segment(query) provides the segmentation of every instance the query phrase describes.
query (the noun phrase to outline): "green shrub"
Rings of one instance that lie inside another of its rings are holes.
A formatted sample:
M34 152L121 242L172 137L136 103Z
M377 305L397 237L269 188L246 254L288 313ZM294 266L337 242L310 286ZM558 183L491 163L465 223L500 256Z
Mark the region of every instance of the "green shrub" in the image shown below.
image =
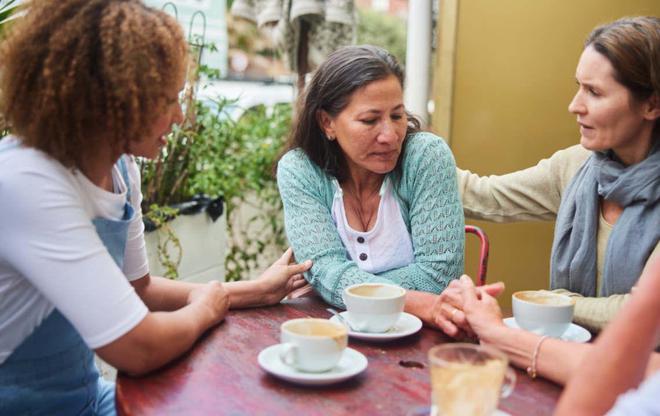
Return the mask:
M255 108L245 113L238 122L231 120L225 111L235 103L220 99L215 110L191 99L195 111L188 111L182 127L173 130L159 158L153 161L141 161L144 200L143 207L145 217L163 226L163 218L173 218L171 208L165 216L163 210L172 205L190 200L195 195L203 194L213 197L223 196L227 217L227 249L225 264L227 280L240 280L252 272L259 264L258 259L270 246L283 250L286 243L281 213L282 209L278 191L272 173L272 167L281 150L291 122L291 105L282 105L268 111L264 108ZM256 213L245 223L237 222L238 209L250 203ZM179 260L160 256L171 277L176 277L176 265ZM176 249L180 250L177 239L172 236L166 240ZM259 233L249 232L255 223L262 227ZM159 251L166 252L165 247L160 247Z
M359 21L357 29L357 40L358 44L371 44L377 46L383 47L395 56L401 65L405 65L406 49L406 25L404 21L399 18L375 11L367 10L359 10Z

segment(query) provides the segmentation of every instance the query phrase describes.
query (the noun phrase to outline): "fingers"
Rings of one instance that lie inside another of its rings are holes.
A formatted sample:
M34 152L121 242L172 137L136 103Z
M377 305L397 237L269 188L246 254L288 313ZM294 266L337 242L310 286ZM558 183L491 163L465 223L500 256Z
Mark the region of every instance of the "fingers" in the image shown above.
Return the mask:
M306 285L307 283L303 276L300 274L296 274L290 278L291 288L291 290L295 290L300 288Z
M469 335L473 334L472 328L470 326L465 313L461 308L457 308L452 306L453 305L445 304L441 307L442 313L446 320L456 327L459 331Z
M441 319L443 320L436 320L436 324L444 333L453 338L459 336L460 332L459 328L451 322L445 319Z
M504 290L505 286L503 282L495 282L497 283L489 284L485 285L477 289L481 292L485 292L489 294L491 296L496 297L500 295Z
M307 260L303 262L298 264L291 264L287 266L287 271L289 275L301 274L309 270L313 264L311 260Z
M300 297L306 296L310 293L313 292L313 288L311 285L307 284L303 284L300 288L291 291L288 296L290 299L294 299Z
M293 251L291 247L289 247L283 254L275 263L277 264L281 264L285 265L289 264L292 260L293 256Z
M471 279L468 276L464 275L460 277L461 290L465 307L464 309L468 309L469 305L473 305L478 300L477 295L477 291L475 286Z
M446 303L456 308L462 308L463 304L461 289L456 287L449 287L443 291L440 295L443 303Z

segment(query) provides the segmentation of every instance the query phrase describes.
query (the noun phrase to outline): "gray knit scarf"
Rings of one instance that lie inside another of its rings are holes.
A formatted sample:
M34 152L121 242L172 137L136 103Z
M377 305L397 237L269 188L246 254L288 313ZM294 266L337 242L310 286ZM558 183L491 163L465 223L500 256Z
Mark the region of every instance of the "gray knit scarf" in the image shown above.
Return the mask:
M622 205L625 209L614 226L607 245L600 296L608 296L613 294L628 293L639 277L647 259L660 239L660 144L657 139L648 157L641 162L627 167L620 162L612 152L594 152L575 175L563 195L556 222L551 259L551 285L552 289L563 288L588 296L596 296L596 259L598 222L600 213L599 196Z

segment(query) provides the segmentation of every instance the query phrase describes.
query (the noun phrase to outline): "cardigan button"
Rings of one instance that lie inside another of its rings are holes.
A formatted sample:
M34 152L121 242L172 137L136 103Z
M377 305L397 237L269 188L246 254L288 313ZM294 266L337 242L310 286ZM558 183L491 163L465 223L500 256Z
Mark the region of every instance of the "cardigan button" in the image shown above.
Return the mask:
M366 253L362 253L359 255L359 259L363 261L366 261L368 257Z
M361 236L360 236L357 238L357 242L361 244L365 242L365 239Z

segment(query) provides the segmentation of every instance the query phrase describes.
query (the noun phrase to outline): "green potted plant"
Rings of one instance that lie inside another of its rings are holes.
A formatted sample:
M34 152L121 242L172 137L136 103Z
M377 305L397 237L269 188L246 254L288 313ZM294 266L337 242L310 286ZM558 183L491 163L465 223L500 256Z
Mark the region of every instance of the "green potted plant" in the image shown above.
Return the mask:
M195 97L194 88L199 79L195 76L184 95L185 121L171 133L160 157L153 161L141 161L144 200L143 209L147 230L146 237L152 273L198 281L217 279L236 280L252 276L285 248L285 243L281 204L272 172L272 167L281 149L291 121L291 105L282 105L268 109L261 107L250 109L237 121L227 115L235 102L220 97L212 101L199 102Z

